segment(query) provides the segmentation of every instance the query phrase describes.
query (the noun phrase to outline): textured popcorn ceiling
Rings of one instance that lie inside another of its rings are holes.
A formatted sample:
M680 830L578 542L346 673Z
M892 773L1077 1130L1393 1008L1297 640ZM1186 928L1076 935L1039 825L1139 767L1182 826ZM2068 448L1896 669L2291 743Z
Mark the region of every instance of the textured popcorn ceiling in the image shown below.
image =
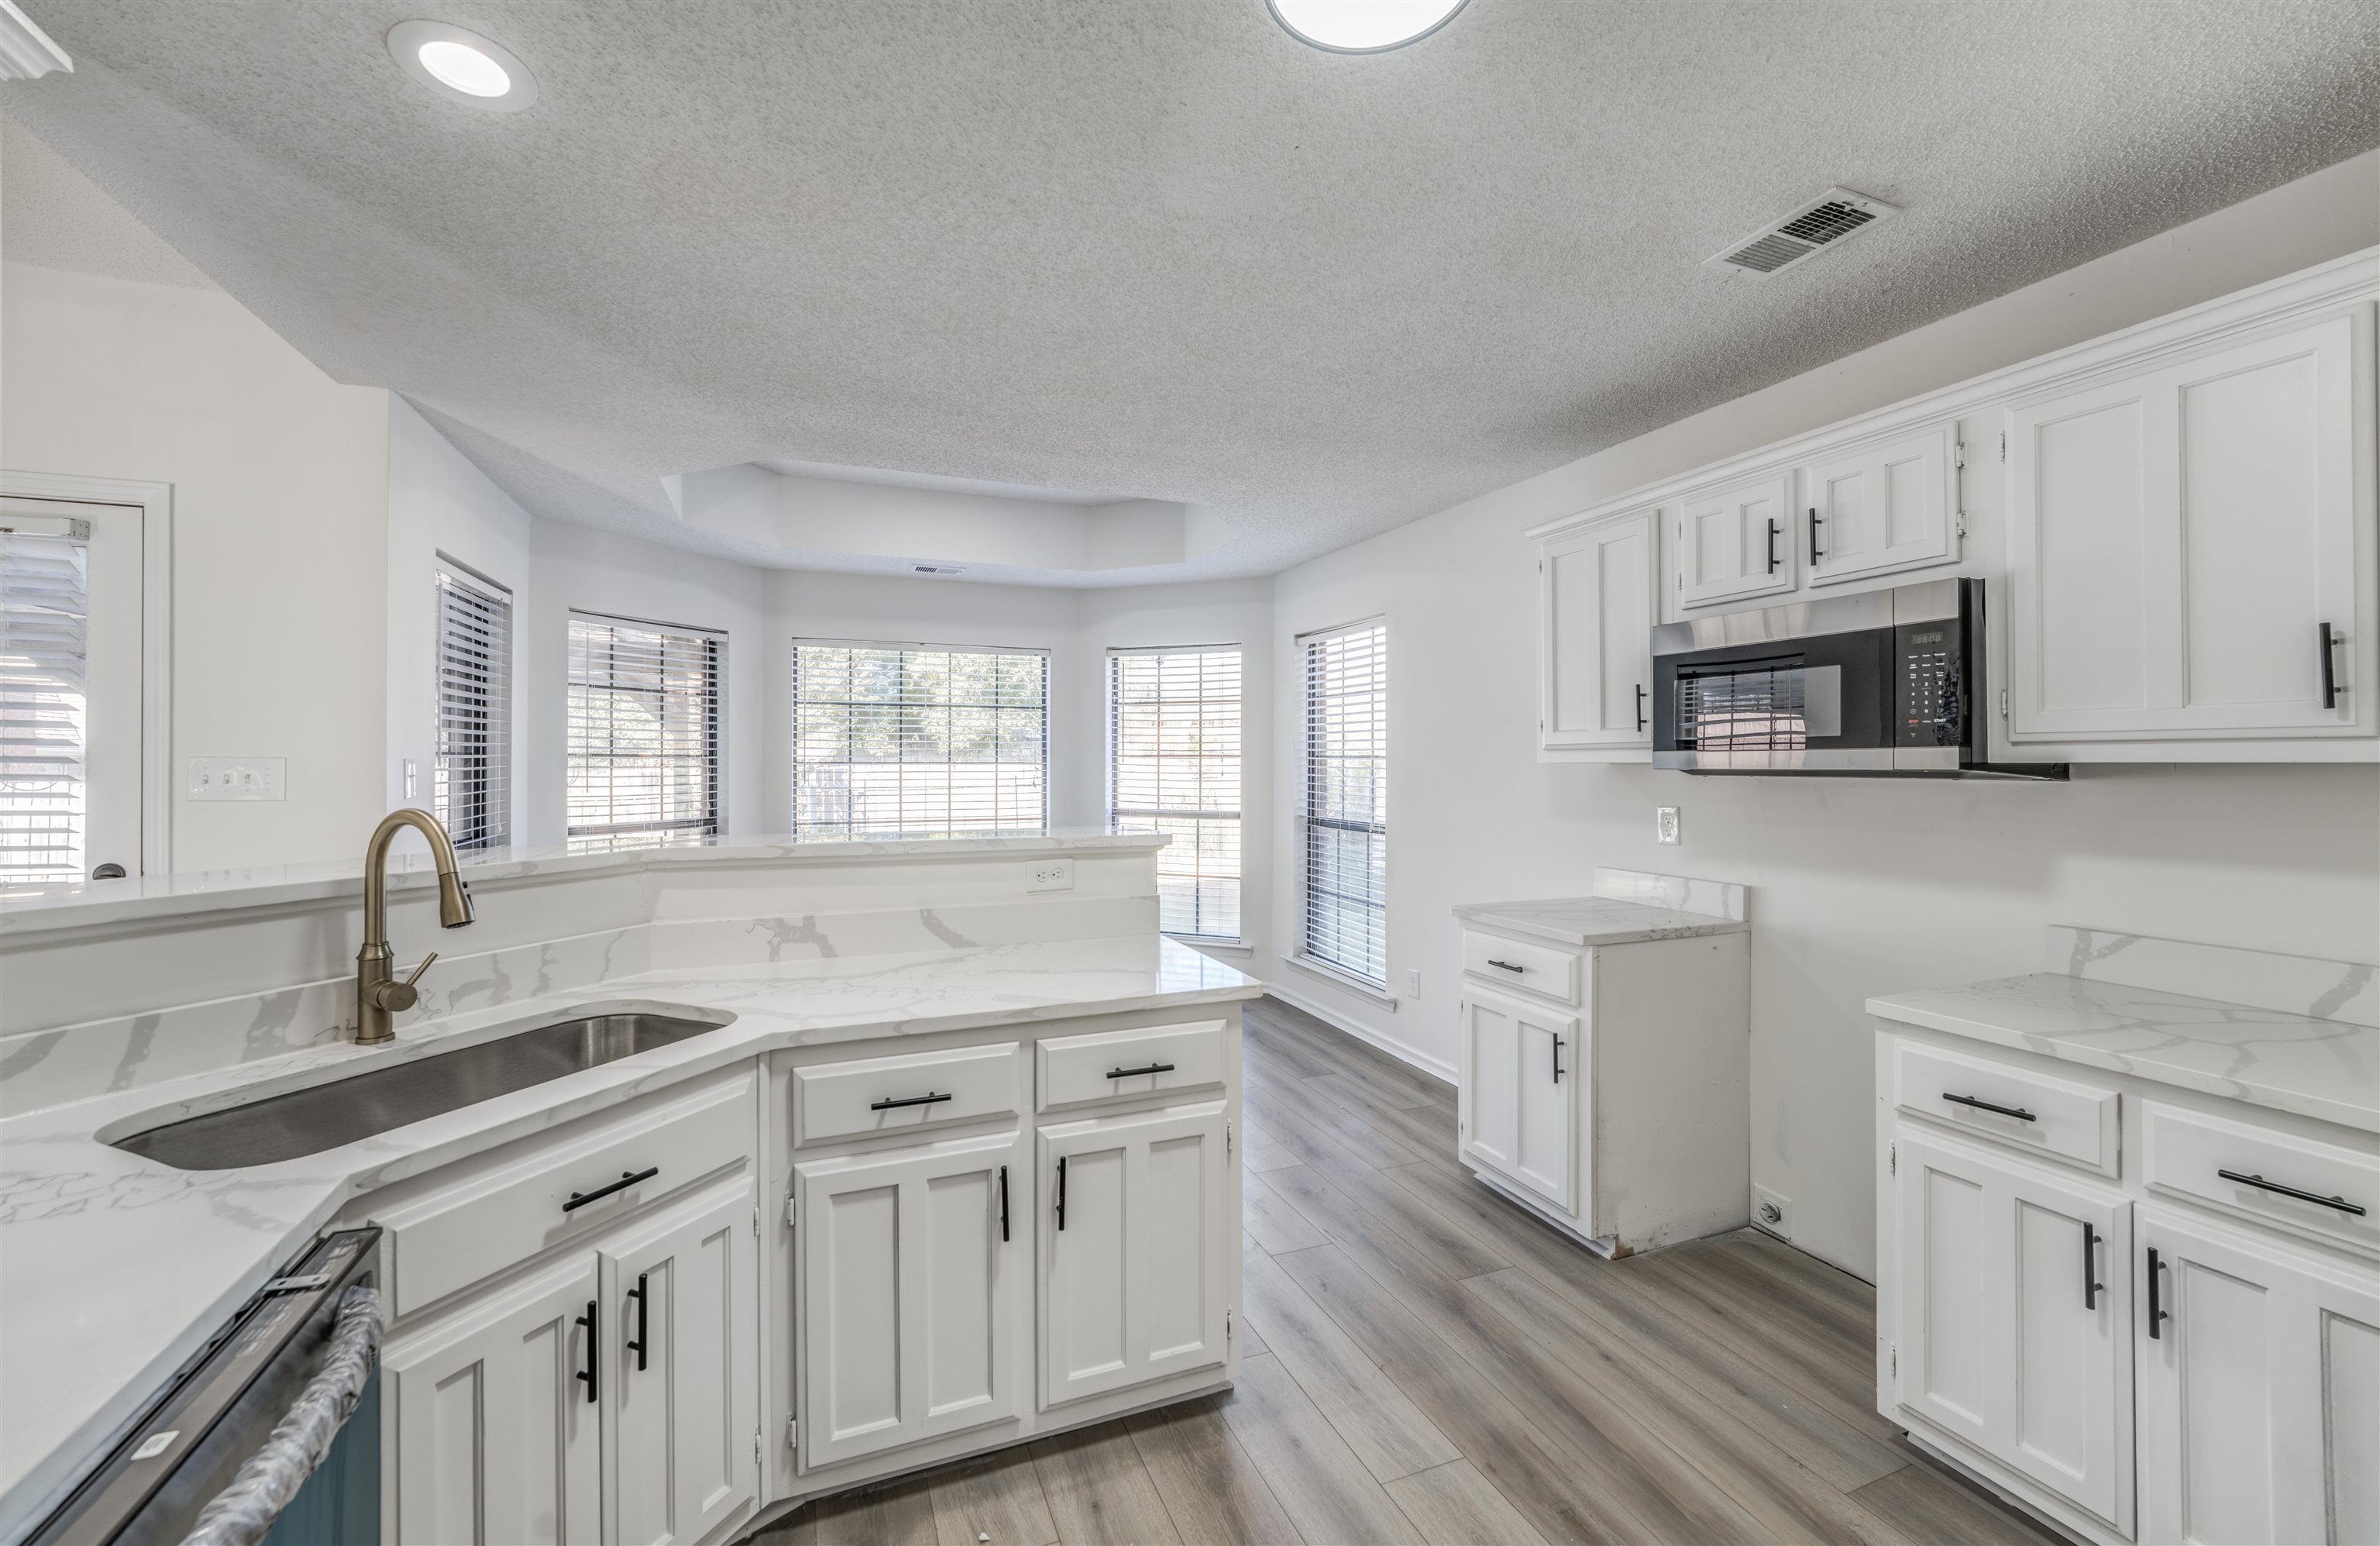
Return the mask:
M79 72L8 88L7 111L337 378L402 391L529 509L767 563L811 561L679 526L660 479L750 459L892 470L1184 505L1229 522L1234 540L1184 565L1093 575L982 569L984 577L1103 583L1273 571L1859 349L2380 143L2380 7L2363 0L2270 4L1760 4L1477 0L1439 36L1385 56L1333 56L1289 40L1257 0L676 0L472 3L468 0L26 0ZM518 116L459 108L401 75L381 43L393 22L425 14L482 30L529 62L543 95ZM1835 182L1902 204L1904 215L1765 284L1700 267L1710 252Z

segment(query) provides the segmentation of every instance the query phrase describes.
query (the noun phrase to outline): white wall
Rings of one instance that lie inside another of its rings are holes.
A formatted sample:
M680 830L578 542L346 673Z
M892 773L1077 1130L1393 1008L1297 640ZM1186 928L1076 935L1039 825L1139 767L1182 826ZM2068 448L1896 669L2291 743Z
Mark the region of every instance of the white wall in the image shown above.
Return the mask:
M1599 864L1746 882L1754 922L1752 1177L1794 1199L1797 1244L1869 1277L1874 1271L1869 995L2037 969L2043 924L2065 922L2371 961L2380 933L2380 771L2370 767L2082 767L2068 785L1690 778L1637 765L1541 764L1535 760L1536 623L1533 552L1522 531L1655 480L2313 264L2380 240L2380 154L2370 154L1815 371L1286 572L1276 580L1275 931L1257 970L1342 1024L1440 1067L1455 1058L1456 903L1578 895ZM1401 994L1408 968L1422 971L1423 993L1390 1006L1281 964L1296 926L1297 632L1383 614L1390 635L1389 968ZM1656 805L1682 807L1683 846L1654 845Z

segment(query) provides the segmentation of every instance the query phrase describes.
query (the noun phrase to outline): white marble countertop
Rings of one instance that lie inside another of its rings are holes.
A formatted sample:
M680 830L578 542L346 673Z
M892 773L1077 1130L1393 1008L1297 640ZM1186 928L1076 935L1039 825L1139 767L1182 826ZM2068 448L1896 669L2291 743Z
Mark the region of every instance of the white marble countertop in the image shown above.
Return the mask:
M1743 919L1681 910L1605 896L1463 905L1452 909L1459 919L1514 933L1574 946L1614 944L1638 941L1693 937L1746 931L1748 925Z
M1023 854L1100 848L1155 849L1172 841L1168 834L1062 831L1024 836L858 841L797 841L788 836L717 836L667 846L603 851L577 851L563 844L466 851L461 857L462 874L472 884L567 874L633 873L672 867L784 862L822 863L1011 851ZM0 936L324 900L360 899L364 884L361 851L354 858L304 864L199 871L52 885L0 887ZM410 835L390 861L388 885L393 894L435 883L430 854Z
M357 1195L768 1051L1140 1009L1237 1001L1261 993L1261 983L1160 935L1128 936L649 972L451 1017L407 1031L390 1049L331 1044L0 1120L0 1527L15 1535L242 1302ZM686 1004L738 1016L721 1029L301 1159L237 1171L183 1172L143 1160L97 1140L384 1063L445 1050L584 1004Z
M2316 1118L2368 1132L2380 1132L2380 1029L2060 973L2038 973L1868 999L1865 1008L1872 1016Z

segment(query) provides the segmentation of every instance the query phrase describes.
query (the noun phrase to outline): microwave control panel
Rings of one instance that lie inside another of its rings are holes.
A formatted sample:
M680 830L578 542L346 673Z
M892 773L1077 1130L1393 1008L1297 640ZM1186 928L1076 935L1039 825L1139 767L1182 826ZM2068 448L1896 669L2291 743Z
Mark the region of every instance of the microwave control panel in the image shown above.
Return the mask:
M1967 659L1962 621L1957 618L1899 627L1896 631L1899 658L1895 744L1905 747L1953 747L1965 741L1972 690L1964 665Z

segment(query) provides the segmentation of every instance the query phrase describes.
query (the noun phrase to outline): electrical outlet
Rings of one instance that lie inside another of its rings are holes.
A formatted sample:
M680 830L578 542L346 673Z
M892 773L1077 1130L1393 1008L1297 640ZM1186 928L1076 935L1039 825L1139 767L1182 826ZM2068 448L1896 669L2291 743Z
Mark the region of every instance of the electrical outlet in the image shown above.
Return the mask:
M408 802L418 797L418 762L414 758L402 759L402 766L404 797Z
M1417 968L1408 968L1407 973L1407 997L1419 1002L1422 996L1421 971Z
M1047 892L1072 889L1075 884L1075 864L1071 858L1057 858L1036 862L1031 869L1026 888L1027 892Z
M1791 1200L1767 1187L1754 1186L1752 1223L1757 1227L1789 1242L1792 1238Z
M1676 846L1681 843L1680 807L1658 807L1657 810L1657 842L1662 845Z
M193 801L280 801L285 799L285 758L274 757L213 758L195 757L188 760L188 798Z

